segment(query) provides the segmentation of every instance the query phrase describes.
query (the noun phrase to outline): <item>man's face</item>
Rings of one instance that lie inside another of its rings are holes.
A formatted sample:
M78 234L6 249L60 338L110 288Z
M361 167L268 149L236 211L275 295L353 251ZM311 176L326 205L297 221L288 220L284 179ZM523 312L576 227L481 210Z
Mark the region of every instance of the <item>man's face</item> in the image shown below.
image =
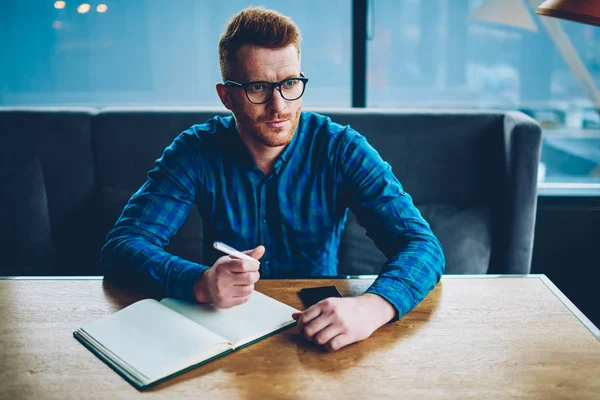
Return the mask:
M292 101L285 100L277 88L274 89L273 96L266 104L254 104L249 101L243 89L235 87L228 87L221 98L225 106L233 112L238 126L239 131L243 138L268 147L280 147L285 146L292 140L299 122L302 104L302 98ZM287 78L300 77L300 62L297 50L293 45L278 49L272 49L250 45L244 45L237 51L237 62L234 68L234 76L230 79L240 83L246 83L256 81L278 82Z

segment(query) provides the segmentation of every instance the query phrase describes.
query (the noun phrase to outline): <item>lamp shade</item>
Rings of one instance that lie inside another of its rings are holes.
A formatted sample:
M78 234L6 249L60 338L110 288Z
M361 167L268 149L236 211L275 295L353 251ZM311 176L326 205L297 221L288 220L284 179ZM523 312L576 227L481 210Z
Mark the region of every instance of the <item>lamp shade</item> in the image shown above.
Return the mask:
M536 10L536 14L559 18L594 25L600 26L600 0L547 0L540 5Z
M506 26L510 26L535 32L538 30L537 26L530 14L526 4L521 0L488 0L472 12L469 18L476 21L488 22Z

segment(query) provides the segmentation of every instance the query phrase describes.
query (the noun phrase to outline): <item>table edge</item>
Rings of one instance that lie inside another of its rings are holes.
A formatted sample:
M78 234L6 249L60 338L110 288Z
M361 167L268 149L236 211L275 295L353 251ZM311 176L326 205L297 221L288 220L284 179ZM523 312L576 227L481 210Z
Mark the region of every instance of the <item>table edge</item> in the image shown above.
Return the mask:
M448 274L444 274L441 279L493 279L520 278L539 279L556 297L579 321L599 342L600 340L600 331L560 290L545 274ZM104 276L0 276L0 280L102 280ZM332 279L349 280L353 279L362 280L374 280L378 275L345 275L347 276L315 277L311 277L307 279ZM274 279L264 279L267 280L276 280Z
M550 279L546 275L542 274L539 278L546 286L567 309L586 327L591 334L595 336L598 341L600 341L600 330L579 310L575 304L570 301Z
M0 280L102 280L105 276L49 276L51 275L46 276L42 275L38 276L26 276L8 275L6 276L0 276Z
M29 276L25 275L0 275L0 280L102 280L105 276L97 275L72 276L66 275L55 276L47 275L33 275ZM546 275L540 274L444 274L441 279L485 279L508 278L536 278ZM352 280L375 280L379 275L352 275L330 276L306 277L298 278L304 280L325 280L329 279ZM260 278L264 280L285 280L287 279L275 278Z

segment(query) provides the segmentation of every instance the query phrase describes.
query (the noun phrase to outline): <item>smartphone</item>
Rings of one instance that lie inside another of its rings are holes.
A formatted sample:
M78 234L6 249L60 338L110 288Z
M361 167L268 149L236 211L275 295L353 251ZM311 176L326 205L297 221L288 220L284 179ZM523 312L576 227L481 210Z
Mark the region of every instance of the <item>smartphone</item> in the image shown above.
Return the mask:
M341 293L338 290L335 286L324 286L322 287L304 288L299 291L298 294L305 308L308 308L322 300L331 297L342 297Z

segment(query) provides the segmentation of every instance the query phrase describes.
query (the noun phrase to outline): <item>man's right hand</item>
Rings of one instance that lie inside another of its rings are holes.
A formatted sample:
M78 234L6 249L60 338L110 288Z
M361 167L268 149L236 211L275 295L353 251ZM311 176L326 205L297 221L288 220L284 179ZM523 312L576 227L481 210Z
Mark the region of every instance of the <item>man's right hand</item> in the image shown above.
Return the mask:
M217 260L213 266L204 272L203 276L198 280L194 286L194 293L198 302L203 303L211 303L216 307L221 309L230 308L244 303L249 300L254 288L254 284L260 279L259 267L259 263L247 260L243 260L230 256L223 256ZM242 252L258 260L265 254L265 248L261 245L251 250Z

